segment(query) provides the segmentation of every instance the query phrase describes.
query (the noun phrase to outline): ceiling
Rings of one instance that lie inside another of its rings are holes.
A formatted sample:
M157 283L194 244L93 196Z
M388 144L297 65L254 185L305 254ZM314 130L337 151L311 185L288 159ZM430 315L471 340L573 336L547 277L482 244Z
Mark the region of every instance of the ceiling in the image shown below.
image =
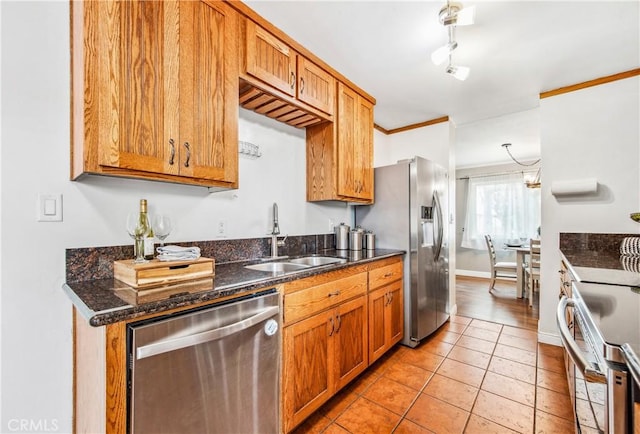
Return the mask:
M447 41L447 30L438 22L438 14L445 1L328 1L313 0L290 1L262 0L244 2L258 13L376 98L375 123L388 130L447 116L458 127L480 125L487 119L495 128L495 138L486 130L485 142L494 144L489 155L468 144L477 155L471 158L472 164L489 164L493 158L504 162L506 154L499 144L513 142L511 150L516 157L527 158L539 155L539 138L532 137L529 126L521 141L516 127L508 136L500 126L514 126L507 114L521 113L516 118L527 125L537 121L540 92L554 89L637 68L640 64L640 2L636 0L620 1L463 1L464 6L476 5L475 25L456 27L456 39L459 45L453 54L453 64L470 66L471 72L467 81L460 81L445 73L446 63L436 66L430 61L430 54ZM456 136L456 153L464 149L463 137Z

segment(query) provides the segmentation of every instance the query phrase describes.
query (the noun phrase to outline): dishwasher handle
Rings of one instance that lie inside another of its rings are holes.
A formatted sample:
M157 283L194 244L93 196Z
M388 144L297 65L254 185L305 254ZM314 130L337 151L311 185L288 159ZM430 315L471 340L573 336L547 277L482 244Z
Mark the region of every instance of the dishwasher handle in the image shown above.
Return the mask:
M275 315L279 312L279 306L272 306L265 309L261 310L256 314L241 321L219 328L199 333L178 338L161 341L140 347L136 349L136 359L138 360L160 354L220 339L251 327Z
M575 300L562 296L558 305L556 315L557 324L560 332L560 337L563 345L566 350L569 357L576 366L582 373L584 377L588 382L599 383L607 383L606 375L596 367L591 364L583 355L581 350L571 335L571 332L566 323L565 314L567 307L575 307Z

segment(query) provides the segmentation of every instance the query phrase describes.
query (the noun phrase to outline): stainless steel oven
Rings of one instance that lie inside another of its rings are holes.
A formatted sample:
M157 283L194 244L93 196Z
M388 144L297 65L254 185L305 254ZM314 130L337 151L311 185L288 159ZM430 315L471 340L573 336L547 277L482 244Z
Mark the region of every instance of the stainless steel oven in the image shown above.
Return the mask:
M634 321L626 325L627 318L624 314L625 306L619 303L635 303L636 310L640 304L640 299L631 297L630 288L621 286L573 283L571 298L562 297L558 306L557 318L561 339L567 355L566 366L571 396L575 414L576 432L583 433L633 433L633 380L630 375L620 346L634 335L640 335L640 331Z

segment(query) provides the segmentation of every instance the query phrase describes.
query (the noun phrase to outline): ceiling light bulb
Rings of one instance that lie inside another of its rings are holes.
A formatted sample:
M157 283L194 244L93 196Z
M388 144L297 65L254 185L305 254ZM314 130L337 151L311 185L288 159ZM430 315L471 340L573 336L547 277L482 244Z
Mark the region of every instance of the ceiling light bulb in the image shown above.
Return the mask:
M447 60L451 52L454 51L457 46L457 42L453 41L439 48L432 53L431 58L432 62L436 65L440 65L442 63Z
M475 19L475 6L464 8L460 2L451 2L444 6L439 13L439 21L445 26L454 26L459 25L461 26L473 24Z
M463 81L467 79L469 75L470 71L470 68L462 66L459 66L449 65L446 70L446 74L447 73L451 75L457 79Z
M463 9L456 13L456 25L461 26L469 25L474 24L475 18L475 6L471 6Z

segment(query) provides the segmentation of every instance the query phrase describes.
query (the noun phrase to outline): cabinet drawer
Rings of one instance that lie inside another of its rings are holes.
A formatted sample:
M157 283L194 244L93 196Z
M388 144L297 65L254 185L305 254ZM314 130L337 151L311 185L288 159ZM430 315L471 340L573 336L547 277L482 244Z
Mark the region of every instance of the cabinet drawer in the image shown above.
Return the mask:
M345 301L358 295L366 293L367 287L367 277L366 273L360 273L355 275L297 291L284 296L284 324L287 325Z
M403 274L403 264L401 260L397 262L378 268L369 271L369 289L372 290L379 287L387 284L394 281L402 278Z

